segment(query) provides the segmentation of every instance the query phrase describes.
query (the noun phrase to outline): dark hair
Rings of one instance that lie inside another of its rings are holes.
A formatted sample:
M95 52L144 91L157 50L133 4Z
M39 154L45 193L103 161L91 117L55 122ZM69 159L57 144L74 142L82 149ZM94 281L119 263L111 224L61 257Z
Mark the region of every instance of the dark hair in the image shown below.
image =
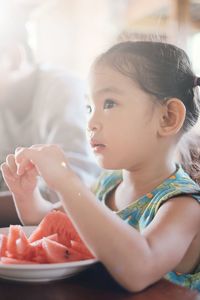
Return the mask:
M167 43L148 41L127 41L116 44L107 51L97 58L95 64L102 63L110 64L110 66L124 75L130 78L139 85L142 90L154 96L157 100L162 102L174 97L180 99L184 104L186 108L186 117L182 128L182 132L185 133L197 123L200 112L200 100L198 91L195 85L199 85L199 81L192 70L190 61L185 51L173 45ZM182 161L183 166L188 172L187 162ZM194 178L193 174L190 174L192 178ZM200 173L200 166L198 170Z

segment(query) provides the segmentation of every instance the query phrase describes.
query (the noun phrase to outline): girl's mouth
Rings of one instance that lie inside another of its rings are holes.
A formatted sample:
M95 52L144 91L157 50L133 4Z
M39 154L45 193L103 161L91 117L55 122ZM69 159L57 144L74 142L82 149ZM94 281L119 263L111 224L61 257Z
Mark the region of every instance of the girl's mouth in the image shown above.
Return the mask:
M101 152L105 149L106 145L100 143L92 142L91 141L91 146L93 151L96 153L97 153Z

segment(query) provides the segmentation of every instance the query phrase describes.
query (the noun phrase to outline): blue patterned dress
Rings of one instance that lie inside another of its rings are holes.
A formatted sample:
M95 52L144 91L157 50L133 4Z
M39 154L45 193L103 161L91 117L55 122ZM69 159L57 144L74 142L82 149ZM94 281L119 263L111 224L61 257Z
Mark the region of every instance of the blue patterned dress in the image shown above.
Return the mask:
M135 228L140 231L147 227L151 222L155 216L160 206L165 202L171 198L180 195L187 195L191 196L195 199L200 203L200 186L192 180L186 172L179 166L177 166L177 171L173 175L168 178L161 184L149 193L140 198L136 201L120 211L116 212L124 221ZM118 184L122 181L122 175L121 171L106 171L100 178L94 187L94 191L98 199L105 204L106 198L109 193L115 189ZM182 274L174 272L170 272L165 275L165 278L175 283L192 289L196 289L200 291L200 261L198 265L192 274Z

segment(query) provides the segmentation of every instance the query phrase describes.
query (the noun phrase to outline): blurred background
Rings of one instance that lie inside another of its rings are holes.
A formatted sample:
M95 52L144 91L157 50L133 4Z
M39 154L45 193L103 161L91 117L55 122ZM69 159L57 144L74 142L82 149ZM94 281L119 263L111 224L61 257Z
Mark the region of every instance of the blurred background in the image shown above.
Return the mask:
M147 40L167 41L182 47L188 54L192 62L196 75L200 75L200 0L0 0L0 140L0 164L5 161L7 154L12 153L17 146L29 146L33 144L56 143L62 144L64 150L68 156L73 158L72 163L76 170L85 176L96 176L99 171L89 154L88 144L85 135L85 84L90 66L96 56L118 41L129 39L136 40L140 39ZM0 172L0 226L19 223L13 201Z
M11 45L14 40L27 41L36 62L51 64L63 67L74 73L80 77L86 78L90 64L96 56L116 41L123 39L130 35L133 39L153 39L171 42L185 49L189 55L192 61L193 67L197 74L200 74L200 0L94 0L0 0L0 48L6 42L11 41Z

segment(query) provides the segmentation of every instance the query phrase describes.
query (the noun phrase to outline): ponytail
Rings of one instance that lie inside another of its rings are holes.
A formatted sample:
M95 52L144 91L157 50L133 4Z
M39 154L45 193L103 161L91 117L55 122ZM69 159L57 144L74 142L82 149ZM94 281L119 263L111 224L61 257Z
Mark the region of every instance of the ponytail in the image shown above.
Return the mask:
M198 129L199 132L199 128L200 124L197 120L197 129L193 128L184 134L179 144L179 162L182 166L185 171L189 174L192 179L200 185L200 136L197 132ZM200 102L199 90L195 87L200 86L200 77L195 76L194 79L193 89L194 91L194 101Z
M178 160L182 167L189 175L193 180L199 184L200 184L200 135L199 135L195 132L190 132L186 134L185 134L180 142L179 147Z
M192 87L200 86L200 77L195 77L194 80L194 86Z

